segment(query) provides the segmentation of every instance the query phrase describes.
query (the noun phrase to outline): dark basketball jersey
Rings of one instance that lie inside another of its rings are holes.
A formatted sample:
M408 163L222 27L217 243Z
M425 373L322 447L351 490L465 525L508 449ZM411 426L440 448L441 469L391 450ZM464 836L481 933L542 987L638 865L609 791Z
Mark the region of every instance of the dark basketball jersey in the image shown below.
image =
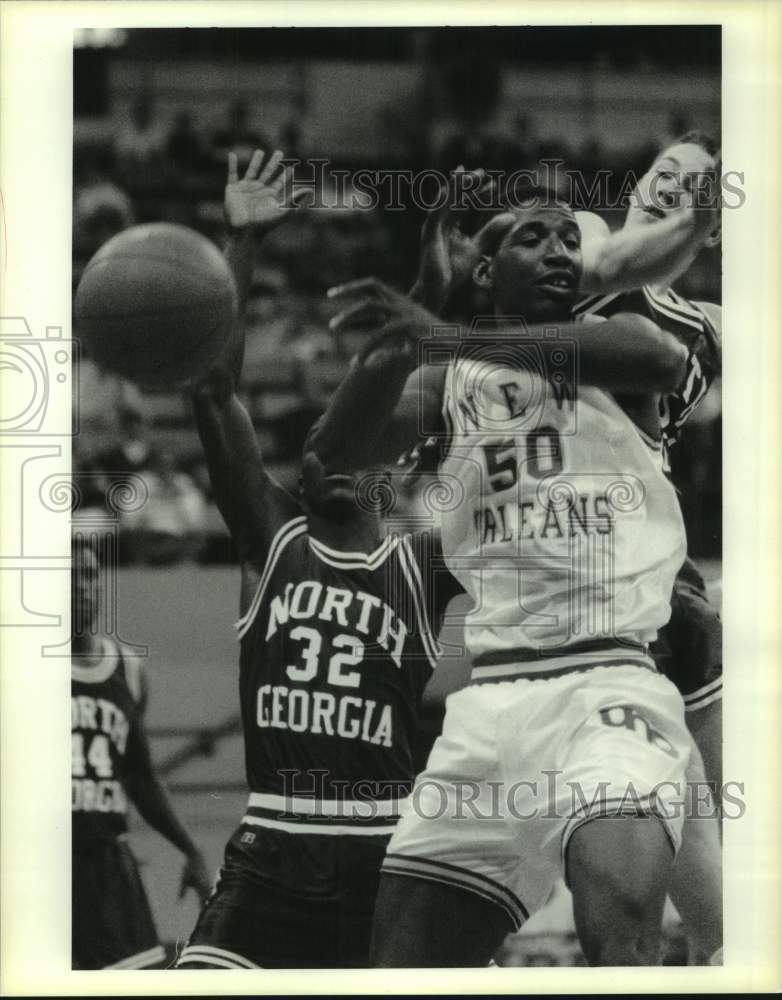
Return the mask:
M335 551L310 535L304 515L290 519L275 535L253 602L236 626L240 642L240 698L244 729L247 778L253 794L247 819L278 796L310 797L316 800L397 800L408 793L413 775L413 744L419 703L439 650L432 630L419 560L410 535L390 535L371 553Z
M595 315L607 318L620 312L631 312L646 316L660 327L676 336L689 350L687 375L676 392L663 395L660 402L661 434L666 468L669 468L669 450L676 442L686 421L704 397L714 378L719 374L721 362L719 338L710 319L698 305L680 296L671 289L661 293L648 285L640 289L627 292L592 295L579 302L573 311L580 315Z
M113 838L127 830L127 803L126 784L129 758L132 754L141 697L139 669L135 663L124 659L116 643L103 637L104 653L102 659L88 667L72 664L71 676L72 746L72 819L74 847L82 840Z

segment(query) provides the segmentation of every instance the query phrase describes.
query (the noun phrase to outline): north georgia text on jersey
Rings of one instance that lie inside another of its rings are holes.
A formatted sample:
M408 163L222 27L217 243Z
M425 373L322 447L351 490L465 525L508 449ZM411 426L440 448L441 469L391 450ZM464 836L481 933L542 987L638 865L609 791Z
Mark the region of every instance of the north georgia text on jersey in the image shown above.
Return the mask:
M359 688L361 681L361 670L350 669L377 658L381 650L385 662L390 658L397 669L401 668L405 642L410 632L404 621L379 596L326 584L313 580L304 580L297 583L288 582L282 592L270 599L265 635L266 642L273 638L281 626L289 626L291 622L313 622L315 626L295 625L288 633L290 639L302 643L301 662L287 665L285 671L291 681L303 683L315 681L322 660L328 662L325 682L337 688ZM392 747L393 713L392 704L379 705L375 700L348 694L281 685L264 684L257 690L256 721L260 728L278 728L361 741L386 747ZM332 636L317 627L320 622L352 631ZM332 648L323 651L324 639Z
M373 700L351 695L337 696L329 692L311 690L304 688L265 684L258 689L256 722L259 728L277 728L319 735L335 736L387 747L392 747L393 715L391 703L380 706Z
M288 624L289 619L300 620L314 619L353 629L364 636L374 636L373 648L385 650L399 669L401 665L405 641L409 633L407 626L389 606L378 597L359 590L351 590L321 583L313 580L304 580L296 584L288 581L283 594L276 594L271 600L265 638L267 642L273 637L280 625ZM356 637L345 637L355 640L350 644L364 647L364 642Z
M72 722L72 811L118 813L127 813L127 797L121 782L114 778L114 766L110 749L110 743L121 757L125 753L129 731L129 723L125 713L109 700L83 695L71 696ZM89 769L95 777L86 775Z

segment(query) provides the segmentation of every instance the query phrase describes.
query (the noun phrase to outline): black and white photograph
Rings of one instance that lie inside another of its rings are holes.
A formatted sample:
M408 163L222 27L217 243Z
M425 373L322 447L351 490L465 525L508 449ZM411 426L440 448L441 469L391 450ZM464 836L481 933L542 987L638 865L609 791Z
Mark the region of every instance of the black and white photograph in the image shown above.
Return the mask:
M34 638L58 721L71 705L71 817L58 823L60 883L27 863L34 894L59 922L64 971L106 971L102 991L131 970L157 971L156 992L253 992L277 990L276 970L481 970L482 991L540 989L539 970L584 969L566 989L590 990L591 969L679 967L719 989L731 963L745 968L744 989L773 988L771 919L751 954L729 949L727 928L742 920L731 881L746 858L769 893L780 880L771 855L741 848L746 823L768 814L744 751L779 708L779 689L757 652L771 603L747 595L752 563L731 563L741 451L767 416L731 421L750 368L722 362L749 333L724 286L734 257L763 256L764 241L731 246L732 223L750 201L747 162L736 158L729 29L718 16L590 23L513 17L382 24L272 17L251 3L241 23L86 16L68 29L73 124L56 126L63 235L70 251L53 281L68 310L33 318L3 293L2 344L4 478L20 541L4 549L4 638ZM65 744L51 740L55 774L45 793L65 801ZM15 203L6 195L3 252L14 262ZM756 624L732 610L736 592L758 618ZM761 343L750 364L773 367Z

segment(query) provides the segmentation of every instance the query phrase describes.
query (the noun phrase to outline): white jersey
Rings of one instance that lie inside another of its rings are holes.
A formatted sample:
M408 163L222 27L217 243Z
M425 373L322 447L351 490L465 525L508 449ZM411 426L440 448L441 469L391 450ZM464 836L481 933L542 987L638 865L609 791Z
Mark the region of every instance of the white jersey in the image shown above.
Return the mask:
M646 438L606 391L582 386L575 401L567 379L555 382L499 361L452 360L446 378L443 411L451 441L440 466L440 477L455 492L453 507L440 519L445 563L475 602L465 624L465 641L475 666L528 661L530 673L535 671L534 659L613 645L645 647L668 620L673 582L686 554L684 525L674 489L664 474L660 444Z

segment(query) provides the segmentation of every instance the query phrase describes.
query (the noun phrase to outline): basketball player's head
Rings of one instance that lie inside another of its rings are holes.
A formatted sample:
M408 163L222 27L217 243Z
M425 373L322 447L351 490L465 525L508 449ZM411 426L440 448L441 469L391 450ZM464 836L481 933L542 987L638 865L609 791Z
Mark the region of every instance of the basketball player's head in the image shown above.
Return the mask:
M496 314L518 317L531 324L567 320L576 298L582 271L581 234L575 215L568 203L550 189L534 187L524 192L523 196L513 199L512 205L504 215L506 227L497 227L494 246L487 247L473 273L473 283L490 296Z
M100 566L96 549L91 539L78 532L73 532L71 536L71 627L73 636L80 636L94 629L98 617L99 603Z
M365 473L358 471L350 473L332 471L326 468L312 446L312 439L321 422L319 417L308 432L303 448L301 473L299 481L300 500L313 515L320 516L332 521L352 520L361 515L374 519L379 516L373 499L380 479L384 474L380 471Z
M695 206L707 211L709 195L718 197L721 171L721 158L719 148L715 140L703 132L692 131L683 135L660 151L645 174L641 177L631 195L625 225L630 226L649 225L659 221L680 207L684 198L689 198L696 189L701 189ZM706 246L715 245L721 236L718 218L705 241Z

